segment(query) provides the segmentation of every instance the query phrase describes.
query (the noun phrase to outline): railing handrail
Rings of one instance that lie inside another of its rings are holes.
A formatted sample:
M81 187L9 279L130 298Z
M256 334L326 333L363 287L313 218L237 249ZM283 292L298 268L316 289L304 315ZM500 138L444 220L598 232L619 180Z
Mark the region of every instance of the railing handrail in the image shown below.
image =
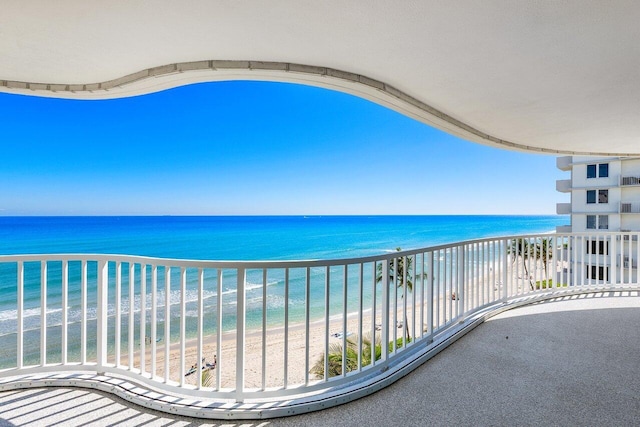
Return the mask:
M119 262L143 262L148 265L169 265L177 267L198 268L233 268L240 267L248 269L298 267L308 267L341 266L347 264L368 263L389 260L399 257L415 255L421 253L447 249L467 245L505 239L509 240L523 238L530 238L538 236L549 237L557 235L556 231L550 231L545 233L533 233L486 237L398 251L390 251L386 253L361 257L318 259L248 260L205 260L146 256L142 255L79 253L18 254L6 255L0 255L0 262L14 262L21 261L25 262L50 261L74 261L89 260L96 261L105 260ZM584 232L582 233L560 233L563 235L567 234L580 235L593 235L594 233ZM621 232L608 231L600 234L616 234Z

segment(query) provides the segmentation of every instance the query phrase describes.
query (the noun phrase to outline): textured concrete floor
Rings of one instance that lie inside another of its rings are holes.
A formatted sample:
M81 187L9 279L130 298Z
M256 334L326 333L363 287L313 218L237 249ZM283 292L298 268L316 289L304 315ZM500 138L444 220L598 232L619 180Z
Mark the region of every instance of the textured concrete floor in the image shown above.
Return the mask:
M24 425L61 426L103 425L188 426L320 426L401 425L405 426L454 425L640 425L640 297L603 297L583 296L525 307L501 314L482 325L403 379L378 393L345 405L306 415L273 420L235 423L191 419L143 410L111 395L80 389L36 389L0 393L0 426Z

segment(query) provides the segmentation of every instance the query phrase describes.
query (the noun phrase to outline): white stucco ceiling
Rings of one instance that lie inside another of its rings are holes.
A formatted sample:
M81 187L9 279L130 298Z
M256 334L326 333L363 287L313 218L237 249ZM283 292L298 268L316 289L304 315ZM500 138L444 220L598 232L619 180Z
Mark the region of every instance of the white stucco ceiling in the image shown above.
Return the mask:
M87 99L99 99L135 95L198 81L249 79L301 82L341 90L370 99L469 140L510 148L550 152L622 155L640 155L640 2L630 0L506 1L275 0L265 1L229 0L138 1L60 0L7 0L0 3L0 92Z

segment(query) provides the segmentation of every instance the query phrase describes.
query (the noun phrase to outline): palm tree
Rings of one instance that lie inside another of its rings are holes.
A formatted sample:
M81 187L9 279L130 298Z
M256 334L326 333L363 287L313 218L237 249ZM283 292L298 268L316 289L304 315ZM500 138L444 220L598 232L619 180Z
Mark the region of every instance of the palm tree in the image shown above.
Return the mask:
M529 280L531 290L534 290L535 287L529 273L527 266L527 261L530 255L533 255L532 247L533 247L529 241L523 238L513 239L508 249L508 254L512 256L512 263L515 263L518 258L522 258L522 263L528 280Z
M553 253L552 240L549 238L542 238L540 243L536 243L536 248L535 253L536 255L536 259L541 261L545 272L545 276L548 282L548 263L553 257ZM547 286L550 284L547 282Z
M388 270L388 278L390 282L395 282L397 287L403 289L402 299L407 292L412 292L413 288L412 265L413 259L409 257L398 257L396 263L390 263ZM382 264L377 265L376 283L381 283L383 279ZM404 323L407 337L410 342L411 336L409 332L407 316L405 312L405 319ZM404 260L406 259L406 292L405 289L405 266ZM402 251L399 246L395 251ZM397 264L397 272L393 270Z
M364 367L370 365L376 360L380 360L382 355L381 334L375 334L375 347L372 344L371 334L365 334L362 338L362 351L360 354L361 366ZM329 345L328 366L328 378L332 377L342 375L342 368L343 348L341 343L333 343ZM358 368L358 338L347 337L346 342L347 346L346 357L345 374ZM318 378L324 378L325 356L323 353L318 359L309 371ZM396 343L396 349L403 346L401 337ZM392 342L387 344L388 352L392 351Z

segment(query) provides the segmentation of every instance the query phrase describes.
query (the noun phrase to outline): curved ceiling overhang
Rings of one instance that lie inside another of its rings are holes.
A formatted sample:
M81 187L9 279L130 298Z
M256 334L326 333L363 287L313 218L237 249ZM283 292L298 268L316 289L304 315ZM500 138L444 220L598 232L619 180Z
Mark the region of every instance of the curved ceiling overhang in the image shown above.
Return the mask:
M90 100L116 99L147 94L185 85L204 82L241 80L281 82L295 83L319 87L346 93L380 104L426 124L467 140L493 146L510 149L546 153L560 154L565 152L519 144L494 137L465 124L389 85L365 76L335 69L298 64L280 63L272 62L208 60L159 66L108 81L90 84L57 84L35 83L0 80L0 92L6 92L47 97ZM596 155L607 155L603 153L590 153Z
M385 83L357 74L330 68L288 63L249 61L209 60L171 64L147 69L116 79L98 83L86 84L53 84L0 80L0 92L37 96L70 99L93 100L114 99L142 95L191 84L206 82L242 80L296 83L324 88L350 94L380 104L407 116L466 140L501 148L550 154L575 154L601 156L611 156L609 152L572 151L529 146L501 139L480 131L450 116ZM633 153L619 153L616 155L633 156Z
M624 156L640 154L640 2L629 0L610 2L583 0L521 2L506 0L417 1L367 0L340 1L282 0L259 2L248 0L123 1L95 2L83 0L9 0L3 3L0 15L0 92L78 99L104 99L138 95L196 82L234 80L260 80L293 82L334 89L374 101L464 139L505 148L546 153Z

